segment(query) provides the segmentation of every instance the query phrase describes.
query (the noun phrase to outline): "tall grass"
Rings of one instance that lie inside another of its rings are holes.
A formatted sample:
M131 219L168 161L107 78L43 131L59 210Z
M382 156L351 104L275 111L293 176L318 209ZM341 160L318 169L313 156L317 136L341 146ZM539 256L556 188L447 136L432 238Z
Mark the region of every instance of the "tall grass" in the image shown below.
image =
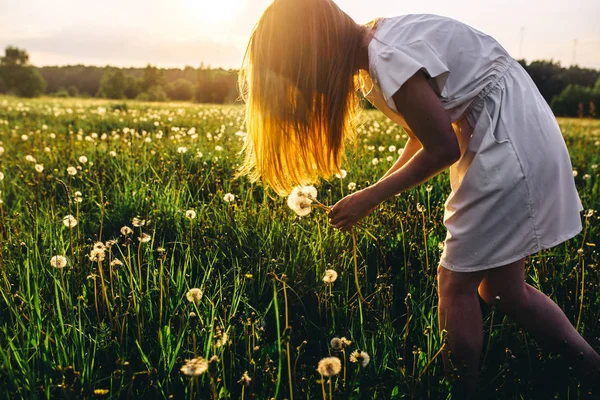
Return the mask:
M444 398L453 396L438 355L444 343L437 326L436 268L445 231L442 224L443 204L450 189L445 174L384 204L365 221L373 237L357 231L355 258L352 236L332 229L322 211L298 219L282 200L243 180L232 179L242 141L242 108L233 107L84 100L23 100L0 96L0 173L0 332L0 398L259 398L374 398ZM582 390L559 356L544 352L508 318L482 303L486 341L480 397L485 398L577 398ZM600 347L600 309L598 256L599 214L590 212L583 217L587 231L570 241L531 257L527 265L527 281L554 299L593 347ZM365 112L356 145L348 150L345 179L334 178L318 185L319 202L328 205L378 179L394 161L407 138L403 131L376 112ZM586 120L560 120L577 174L576 182L586 211L600 209L600 123ZM342 359L342 372L323 381L316 369L319 360L330 355ZM180 371L186 360L200 357L209 360L207 373L191 378ZM347 360L353 350L368 352L371 361L365 367ZM330 339L344 336L353 343L341 351L330 348ZM338 280L326 286L321 279L328 268L338 272ZM55 256L67 256L68 265L54 269L49 262ZM191 303L185 295L193 288L201 289L202 299ZM63 219L70 214L78 221L74 227L64 226ZM103 243L103 258L90 253ZM225 201L227 192L236 198Z

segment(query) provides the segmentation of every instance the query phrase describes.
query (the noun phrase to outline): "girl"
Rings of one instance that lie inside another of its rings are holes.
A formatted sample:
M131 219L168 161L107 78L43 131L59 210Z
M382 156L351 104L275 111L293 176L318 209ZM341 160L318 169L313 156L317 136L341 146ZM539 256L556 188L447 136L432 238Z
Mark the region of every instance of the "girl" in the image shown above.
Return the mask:
M558 306L538 290L525 283L524 269L525 257L574 237L581 229L580 213L582 206L575 187L570 159L556 119L526 72L493 38L455 20L432 15L411 15L381 19L365 26L357 24L330 0L276 0L266 9L251 36L240 78L241 88L247 101L245 159L241 172L285 195L296 185L310 183L339 171L345 137L353 131L354 118L358 108L357 90L360 85L369 101L408 132L409 139L401 156L380 181L339 201L330 212L330 223L345 232L388 198L421 184L449 167L452 191L445 204L444 223L448 231L438 270L439 328L447 330L447 343L463 389L470 395L475 389L483 340L482 319L478 295L511 317L550 348L559 350L584 372L600 368L600 356L581 337ZM444 366L449 370L448 354L444 354Z

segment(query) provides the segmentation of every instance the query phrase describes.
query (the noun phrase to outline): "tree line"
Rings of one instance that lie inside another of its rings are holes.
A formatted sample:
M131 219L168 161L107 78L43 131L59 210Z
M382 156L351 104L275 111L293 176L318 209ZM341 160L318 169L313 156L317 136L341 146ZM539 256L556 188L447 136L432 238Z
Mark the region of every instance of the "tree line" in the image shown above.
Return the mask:
M168 100L191 101L202 103L232 103L239 98L237 83L237 70L217 68L209 68L202 65L198 68L193 67L162 69L149 64L144 68L126 68L87 66L80 65L35 67L29 63L29 56L26 50L10 46L5 49L5 56L0 58L0 93L6 93L24 97L34 97L42 94L61 97L94 97L114 99L135 99L147 101L164 101ZM541 93L557 116L584 117L600 117L597 111L600 107L600 70L572 66L567 68L554 61L534 61L530 63L520 60L519 62L529 74Z

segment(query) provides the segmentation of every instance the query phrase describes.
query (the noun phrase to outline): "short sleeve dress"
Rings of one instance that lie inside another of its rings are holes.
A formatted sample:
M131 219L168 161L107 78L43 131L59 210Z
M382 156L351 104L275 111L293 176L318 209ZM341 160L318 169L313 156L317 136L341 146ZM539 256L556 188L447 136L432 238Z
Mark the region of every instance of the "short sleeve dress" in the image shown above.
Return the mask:
M571 161L560 129L550 108L525 70L491 37L459 21L435 15L420 14L379 19L374 28L374 37L369 43L369 77L372 88L366 96L374 105L396 122L404 122L391 97L416 71L423 71L455 124L462 157L450 168L451 192L445 203L444 223L448 231L440 264L450 270L468 272L502 266L572 238L582 229L580 212L583 208L575 186Z

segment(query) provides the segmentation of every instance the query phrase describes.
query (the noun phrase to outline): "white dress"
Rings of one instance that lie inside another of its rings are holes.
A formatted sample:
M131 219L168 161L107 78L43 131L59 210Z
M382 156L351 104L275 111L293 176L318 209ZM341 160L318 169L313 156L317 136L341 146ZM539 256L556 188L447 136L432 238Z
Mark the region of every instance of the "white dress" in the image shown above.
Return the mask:
M369 43L369 74L374 86L366 96L374 105L396 122L403 123L392 97L406 80L420 70L424 71L444 107L458 127L457 134L462 156L450 169L451 192L445 204L444 222L447 234L440 264L451 270L465 272L481 270L502 266L544 249L552 247L576 235L582 229L580 212L583 208L575 186L569 154L555 117L528 74L493 38L451 18L422 14L380 19L377 24L374 38Z

